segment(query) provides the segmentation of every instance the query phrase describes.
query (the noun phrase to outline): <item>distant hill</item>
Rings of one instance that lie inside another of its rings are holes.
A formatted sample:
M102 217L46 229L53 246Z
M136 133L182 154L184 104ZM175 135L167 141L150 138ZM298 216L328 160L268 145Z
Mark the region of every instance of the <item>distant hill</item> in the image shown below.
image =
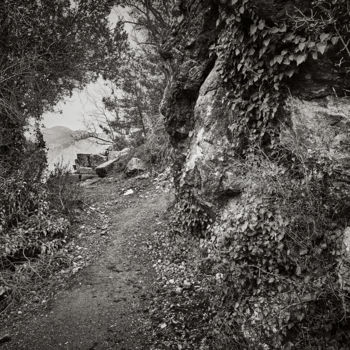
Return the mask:
M62 144L67 142L71 142L73 138L74 131L66 127L62 126L54 126L56 127L47 128L42 130L45 140L51 144Z
M96 154L103 153L108 148L108 144L104 144L100 141L92 137L87 137L87 132L83 131L74 131L66 127L58 126L44 129L42 131L48 150L48 163L49 169L53 169L54 165L58 163L72 167L77 153L83 153Z

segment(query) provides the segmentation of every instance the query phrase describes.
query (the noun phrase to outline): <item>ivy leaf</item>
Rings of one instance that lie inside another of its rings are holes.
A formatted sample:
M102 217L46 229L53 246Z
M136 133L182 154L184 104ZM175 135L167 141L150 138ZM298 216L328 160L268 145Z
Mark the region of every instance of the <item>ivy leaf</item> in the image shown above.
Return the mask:
M247 230L248 226L248 222L247 221L245 222L241 225L241 231L244 232Z
M323 33L320 35L320 39L322 43L323 42L327 40L330 36L329 34Z
M251 56L255 53L255 49L253 48L251 48L248 53L249 56Z
M275 27L271 28L270 32L271 34L275 34L279 32L279 28L278 27Z
M295 37L293 42L296 44L300 43L301 41L301 37L299 36L297 36Z
M239 10L240 14L242 14L246 11L245 10L244 6L241 6Z
M308 249L304 248L306 249L302 249L299 254L301 255L299 256L303 256L307 254L308 253Z
M257 24L252 24L250 27L250 34L251 36L255 34L258 28L256 25Z
M231 0L231 6L236 4L238 1L239 0Z
M316 45L318 52L321 52L319 53L324 54L327 47L327 44L322 44L320 43Z
M298 66L299 65L304 62L307 58L307 54L301 54L302 55L298 55L296 58L296 62Z
M248 109L247 107L247 112L249 112L253 110L255 106L254 104L249 104Z
M277 56L275 59L280 65L283 61L284 57L281 55Z
M312 54L312 58L315 60L319 59L318 58L317 50L316 52L315 50Z
M260 20L258 25L258 29L261 30L263 30L265 26L265 21L264 20Z
M333 45L336 45L338 43L339 39L339 37L337 36L333 37L332 37L331 41Z
M294 33L289 33L285 38L284 40L287 42L292 41L295 37Z
M266 48L263 48L259 50L259 60L261 58L266 51Z
M303 51L306 45L306 43L304 42L300 42L302 43L299 43L298 47L300 51Z
M287 31L287 27L285 23L282 27L283 28L278 29L280 30L278 31L283 33Z
M309 283L311 279L311 278L309 275L305 277L304 280L305 283Z
M270 42L270 40L272 39L268 38L264 40L263 43L264 46L268 46Z
M295 55L294 54L290 54L289 56L289 60L291 61L295 60L296 62L297 59ZM287 56L286 58L288 58Z

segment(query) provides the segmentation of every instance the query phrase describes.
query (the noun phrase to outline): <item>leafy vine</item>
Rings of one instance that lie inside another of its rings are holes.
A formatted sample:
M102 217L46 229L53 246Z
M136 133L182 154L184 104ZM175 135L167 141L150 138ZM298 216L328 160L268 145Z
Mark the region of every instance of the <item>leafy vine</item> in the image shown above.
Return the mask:
M326 52L334 50L334 62L346 70L350 56L347 44L348 36L347 25L348 3L343 0L329 2L322 0L313 1L310 8L305 12L294 7L292 15L286 12L282 20L274 21L268 18L264 19L259 16L254 0L231 0L229 8L222 11L218 26L224 24L225 29L219 39L213 50L217 55L221 65L219 70L224 81L229 87L227 99L232 111L232 117L230 129L234 141L234 145L240 153L245 154L260 146L270 149L276 145L278 133L276 123L280 115L279 110L288 91L288 81L299 72L300 68L305 62L316 61L322 58ZM343 37L340 33L346 33Z

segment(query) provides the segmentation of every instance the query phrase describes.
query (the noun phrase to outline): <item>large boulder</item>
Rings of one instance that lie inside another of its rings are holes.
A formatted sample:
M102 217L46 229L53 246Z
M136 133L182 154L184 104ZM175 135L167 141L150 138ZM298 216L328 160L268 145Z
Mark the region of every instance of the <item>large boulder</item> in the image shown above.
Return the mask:
M109 155L108 156L108 161L103 163L96 167L95 171L98 176L103 177L108 176L106 175L112 171L112 170L116 172L120 172L124 170L127 164L130 151L130 148L126 148L120 151L110 151Z
M350 97L344 97L328 96L321 99L310 100L294 97L289 97L285 103L285 110L290 119L289 122L289 127L282 127L280 137L282 146L294 153L302 152L311 158L312 156L320 165L326 161L332 166L332 174L328 179L333 194L343 201L338 214L348 216L350 212L350 119Z
M108 156L108 159L111 160L116 160L118 161L114 163L113 171L117 173L124 171L124 170L126 167L127 163L130 158L130 148L124 148L123 150L119 151L111 151Z
M90 167L95 168L99 165L107 161L107 157L99 154L91 154L90 157Z
M118 159L122 158L126 156L130 153L130 148L124 148L123 150L119 151L114 151L116 150L109 151L108 156L108 160Z
M127 163L125 170L125 174L130 177L146 171L147 169L145 162L138 158L134 157Z
M101 164L95 168L96 174L100 177L106 177L109 172L113 169L115 164L118 160L119 159L113 159Z
M107 157L104 156L99 154L88 154L78 153L77 156L76 163L77 167L95 168L99 165L107 161Z

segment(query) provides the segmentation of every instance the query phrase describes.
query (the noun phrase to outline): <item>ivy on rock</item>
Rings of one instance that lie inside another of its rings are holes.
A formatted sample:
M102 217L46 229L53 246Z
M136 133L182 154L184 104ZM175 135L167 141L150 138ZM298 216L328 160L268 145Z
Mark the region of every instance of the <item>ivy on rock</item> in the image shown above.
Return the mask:
M246 154L260 146L270 149L274 147L278 139L278 131L276 127L276 121L281 118L280 107L285 97L288 93L288 85L293 77L298 74L303 63L315 61L322 59L326 52L331 50L335 51L332 57L334 64L338 63L339 68L344 69L350 58L346 42L348 34L346 29L348 18L342 14L347 12L347 1L329 1L318 0L311 2L308 7L301 9L293 6L284 8L283 16L278 17L275 21L271 18L264 18L259 15L260 11L256 1L244 0L234 0L228 2L221 12L221 16L217 23L218 26L224 25L217 43L211 50L217 55L220 63L220 73L228 88L227 99L232 111L232 120L229 128L234 140L234 145L240 153ZM343 45L341 52L336 52L340 47Z

